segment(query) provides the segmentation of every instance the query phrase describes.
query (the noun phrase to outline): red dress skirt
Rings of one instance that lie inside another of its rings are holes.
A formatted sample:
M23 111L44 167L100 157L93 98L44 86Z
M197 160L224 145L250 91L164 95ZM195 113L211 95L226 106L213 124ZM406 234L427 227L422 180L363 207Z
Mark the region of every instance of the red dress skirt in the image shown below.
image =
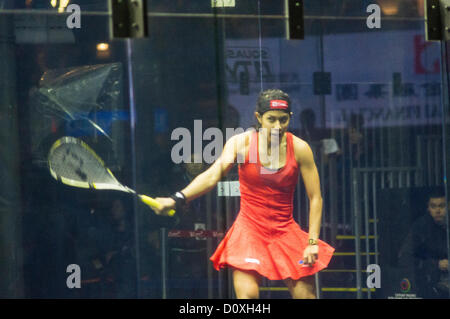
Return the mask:
M236 219L210 259L216 270L228 266L243 270L253 270L271 280L279 280L290 278L296 280L302 277L311 275L327 267L335 249L323 241L318 240L319 250L318 258L312 267L306 266L300 263L303 259L303 253L308 244L308 234L302 230L292 217L294 193L299 174L299 165L295 159L292 134L286 132L287 144L286 164L280 169L276 171L271 171L265 168L260 164L258 151L258 135L256 131L251 138L250 147L244 163L239 166L239 175L241 199L240 210Z

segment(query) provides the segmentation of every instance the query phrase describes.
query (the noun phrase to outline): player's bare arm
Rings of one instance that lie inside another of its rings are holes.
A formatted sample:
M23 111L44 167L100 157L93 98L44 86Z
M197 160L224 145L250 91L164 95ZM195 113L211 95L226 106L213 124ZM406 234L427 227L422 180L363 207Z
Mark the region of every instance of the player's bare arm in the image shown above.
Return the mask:
M243 156L243 150L247 150L249 132L243 132L245 133L238 134L230 138L226 143L220 156L207 170L200 174L187 186L181 191L187 202L191 201L203 195L212 190L223 177L227 175L227 174L234 164L239 156ZM162 206L158 209L153 210L158 214L165 214L170 209L175 208L175 201L171 198L155 198Z
M294 137L294 150L296 159L300 166L300 170L306 190L310 202L309 221L309 239L317 240L319 238L322 212L322 199L320 187L320 181L312 150L307 143L299 138ZM308 246L305 252L305 262L309 264L314 263L318 253L318 245L311 245L315 247Z

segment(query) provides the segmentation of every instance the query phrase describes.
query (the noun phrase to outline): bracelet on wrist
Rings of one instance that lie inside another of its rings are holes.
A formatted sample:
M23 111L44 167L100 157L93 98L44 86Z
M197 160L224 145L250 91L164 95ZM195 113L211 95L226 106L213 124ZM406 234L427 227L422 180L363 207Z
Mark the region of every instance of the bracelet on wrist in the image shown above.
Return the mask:
M317 245L317 240L313 239L309 239L308 241L308 245Z
M170 196L175 202L176 210L178 210L182 208L182 207L186 205L186 198L182 192L177 192Z

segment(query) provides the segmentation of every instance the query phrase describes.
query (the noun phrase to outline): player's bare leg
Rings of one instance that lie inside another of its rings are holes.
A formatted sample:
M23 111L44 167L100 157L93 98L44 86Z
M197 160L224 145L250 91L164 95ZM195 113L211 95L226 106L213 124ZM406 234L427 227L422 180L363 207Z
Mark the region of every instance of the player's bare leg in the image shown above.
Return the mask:
M298 280L293 280L289 278L284 280L285 284L286 284L293 299L316 299L315 288L315 279L313 275L311 276L305 277Z
M238 299L259 299L259 287L261 280L260 276L256 272L252 271L246 271L235 269L233 269L233 280L235 292Z

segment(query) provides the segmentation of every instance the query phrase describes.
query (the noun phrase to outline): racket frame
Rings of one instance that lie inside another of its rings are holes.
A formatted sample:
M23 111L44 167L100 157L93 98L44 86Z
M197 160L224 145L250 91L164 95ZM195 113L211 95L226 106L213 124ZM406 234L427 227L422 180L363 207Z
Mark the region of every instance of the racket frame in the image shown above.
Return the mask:
M83 141L77 138L69 136L65 136L55 141L50 150L47 158L47 162L50 173L54 179L67 185L79 188L102 190L115 190L130 193L138 196L140 200L149 205L154 207L158 207L159 203L152 198L145 195L140 195L134 190L121 184L115 177L109 168L105 166L104 161ZM103 166L115 183L96 183L84 182L70 179L59 175L53 170L50 159L55 150L63 144L77 144L86 150ZM169 216L173 216L175 214L175 210L170 210L168 214Z

